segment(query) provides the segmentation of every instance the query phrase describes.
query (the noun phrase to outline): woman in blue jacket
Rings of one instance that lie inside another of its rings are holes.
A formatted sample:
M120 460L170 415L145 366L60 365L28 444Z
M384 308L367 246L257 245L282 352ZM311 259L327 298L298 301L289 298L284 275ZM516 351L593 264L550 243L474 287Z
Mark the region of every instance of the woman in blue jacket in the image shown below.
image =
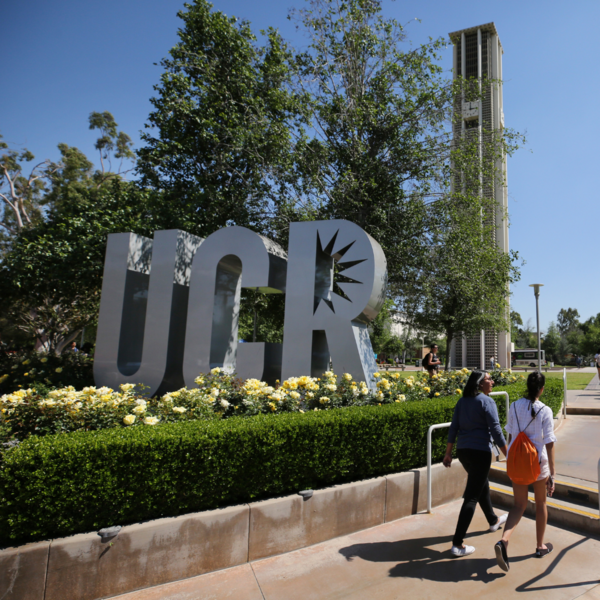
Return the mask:
M489 531L495 531L506 521L507 515L496 516L491 502L488 477L492 458L492 440L506 456L507 452L506 441L501 430L496 404L488 395L493 387L493 382L488 372L473 370L466 384L462 396L455 406L451 425L449 430L446 454L443 460L443 465L450 468L452 461L452 449L458 434L457 457L468 474L466 487L463 496L464 501L460 512L451 550L452 554L458 557L472 554L476 548L464 544L464 538L472 520L477 503L480 505L490 526Z

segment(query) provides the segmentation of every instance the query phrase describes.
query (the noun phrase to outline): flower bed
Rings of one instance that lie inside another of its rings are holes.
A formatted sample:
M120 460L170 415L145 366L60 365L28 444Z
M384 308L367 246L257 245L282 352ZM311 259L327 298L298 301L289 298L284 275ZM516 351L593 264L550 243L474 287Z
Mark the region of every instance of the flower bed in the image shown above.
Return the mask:
M431 377L425 372L404 378L398 373L375 373L376 389L371 391L364 382L355 382L349 373L339 377L331 371L326 372L319 378L305 376L287 379L275 387L255 379L242 381L216 367L207 375L199 376L196 380L198 387L193 389L184 388L155 398L149 398L143 394L143 386L125 384L117 391L106 388L86 387L79 392L72 386L54 390L29 388L0 396L0 419L4 439L16 438L21 441L32 435L45 435L63 432L86 431L120 427L134 427L195 420L210 420L235 416L254 416L260 414L317 411L352 406L381 405L411 401L420 401L449 396L459 396L470 372L466 369L438 374ZM497 371L495 375L498 380L521 381L523 377Z
M213 409L221 401L215 396L209 407L214 418L148 426L126 426L117 422L110 429L41 436L32 434L22 442L6 445L0 450L0 543L10 544L95 530L101 527L212 509L217 507L416 468L426 464L426 431L431 424L450 421L458 395L431 398L427 401L378 402L372 393L374 406L351 406L345 409L296 412L278 415L269 404L272 400L248 402L255 408L267 406L269 414L257 414L252 418L219 418L218 411L236 411L230 406ZM542 400L557 414L562 402L562 381L548 379ZM445 452L447 431L442 429L433 433L433 461L439 461ZM522 381L503 387L513 402L523 395L525 387ZM495 398L501 422L505 422L505 401L500 397ZM127 407L140 406L131 390L118 392L128 396ZM216 374L210 381L220 380L225 375Z

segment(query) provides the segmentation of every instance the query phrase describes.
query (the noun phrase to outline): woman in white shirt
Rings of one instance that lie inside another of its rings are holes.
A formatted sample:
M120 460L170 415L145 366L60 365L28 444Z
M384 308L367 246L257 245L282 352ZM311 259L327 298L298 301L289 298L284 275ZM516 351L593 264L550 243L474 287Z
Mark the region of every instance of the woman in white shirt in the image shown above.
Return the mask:
M537 450L540 463L540 475L533 484L536 508L536 557L542 557L551 552L553 548L552 543L544 544L544 536L547 520L546 494L551 496L554 491L555 466L554 457L554 442L556 441L552 410L539 400L544 390L545 377L542 373L535 371L527 379L527 396L516 401L510 407L506 428L509 435L508 442L508 456L512 444L521 431L524 431ZM514 505L509 513L502 538L495 546L496 556L498 564L505 571L509 571L509 563L507 551L510 536L519 522L527 506L528 498L528 486L513 483Z

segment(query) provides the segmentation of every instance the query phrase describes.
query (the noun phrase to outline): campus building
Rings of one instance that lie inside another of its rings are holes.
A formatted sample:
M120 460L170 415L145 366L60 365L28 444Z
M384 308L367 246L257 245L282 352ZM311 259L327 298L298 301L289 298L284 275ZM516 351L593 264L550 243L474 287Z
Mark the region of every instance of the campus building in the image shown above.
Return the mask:
M482 86L479 99L472 101L461 96L456 99L455 108L458 116L455 120L453 133L455 141L477 135L481 161L486 160L485 144L487 135L504 127L502 80L502 59L503 49L494 22L449 33L453 46L453 68L454 78L461 77L471 80ZM458 338L451 343L451 364L456 367L489 368L491 356L503 367L510 367L510 332L482 331L479 336ZM508 240L506 169L506 156L496 156L486 159L494 162L496 177L489 177L479 182L480 193L489 198L495 199L497 208L485 217L494 225L491 242L496 244L505 252L509 251ZM466 185L459 174L452 185ZM492 82L486 83L486 78Z

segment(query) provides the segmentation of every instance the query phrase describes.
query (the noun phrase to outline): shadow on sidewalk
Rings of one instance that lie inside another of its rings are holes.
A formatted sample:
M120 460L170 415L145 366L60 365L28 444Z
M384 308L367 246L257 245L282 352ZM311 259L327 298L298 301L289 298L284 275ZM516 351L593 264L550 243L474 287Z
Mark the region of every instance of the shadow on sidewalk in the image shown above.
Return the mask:
M395 562L399 563L388 571L390 577L410 578L431 581L456 583L467 580L488 583L507 575L497 567L496 559L477 558L476 555L460 558L454 558L450 552L452 535L394 541L357 544L338 550L349 562L356 558L373 562ZM534 558L534 553L530 555L516 556L511 557L511 564ZM489 533L484 531L468 535L466 542L471 544L472 538ZM435 547L445 543L448 548L440 552ZM496 572L487 572L493 568Z
M595 585L600 584L600 578L594 580L553 585L532 587L533 585L541 580L552 572L568 551L592 538L586 537L562 549L554 558L543 573L518 586L515 591L520 592L537 592L545 590L554 589L567 588L579 586Z

